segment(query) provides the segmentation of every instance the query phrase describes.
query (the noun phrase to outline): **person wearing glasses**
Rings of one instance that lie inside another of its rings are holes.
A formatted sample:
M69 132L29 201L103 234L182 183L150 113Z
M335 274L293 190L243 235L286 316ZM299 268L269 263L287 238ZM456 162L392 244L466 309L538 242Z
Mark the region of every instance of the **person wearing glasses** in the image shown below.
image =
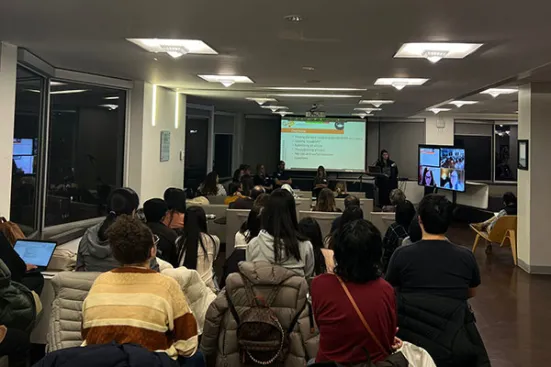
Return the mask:
M157 257L170 263L174 267L178 267L178 256L176 248L176 241L178 236L175 230L168 227L162 221L168 211L168 207L165 201L159 198L154 198L145 202L143 206L143 210L146 220L147 225L154 235L157 246Z

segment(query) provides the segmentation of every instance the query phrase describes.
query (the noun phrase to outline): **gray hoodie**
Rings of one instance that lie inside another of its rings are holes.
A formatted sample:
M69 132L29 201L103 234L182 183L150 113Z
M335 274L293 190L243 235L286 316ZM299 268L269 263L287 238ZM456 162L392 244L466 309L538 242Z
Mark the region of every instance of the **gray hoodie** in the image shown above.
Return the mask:
M112 250L108 241L101 241L98 236L99 229L104 222L101 222L94 226L87 229L80 241L77 256L76 271L105 272L112 270L122 265L113 257ZM160 270L155 258L151 262L151 269L158 271Z
M280 266L290 270L303 277L310 278L314 272L314 257L312 243L308 241L299 242L299 248L301 259L300 261L291 256L285 259L285 254L282 250L281 258L285 260L275 264L274 251L274 237L267 232L262 230L257 237L251 240L246 250L246 261L254 262L261 261L266 261L272 264Z

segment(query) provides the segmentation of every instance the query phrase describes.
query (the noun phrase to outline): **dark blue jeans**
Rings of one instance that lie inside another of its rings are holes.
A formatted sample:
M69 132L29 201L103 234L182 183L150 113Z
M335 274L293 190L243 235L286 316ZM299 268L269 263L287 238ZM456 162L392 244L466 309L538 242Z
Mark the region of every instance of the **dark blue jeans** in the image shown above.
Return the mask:
M179 357L178 360L180 366L191 367L206 367L204 356L201 351L197 351L195 354L189 357Z

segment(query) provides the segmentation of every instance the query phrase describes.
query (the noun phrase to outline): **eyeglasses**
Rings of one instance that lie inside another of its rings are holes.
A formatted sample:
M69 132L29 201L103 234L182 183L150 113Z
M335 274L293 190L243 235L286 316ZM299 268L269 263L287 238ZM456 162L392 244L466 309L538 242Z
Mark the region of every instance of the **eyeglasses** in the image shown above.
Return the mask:
M153 235L154 245L157 246L160 240L159 236L157 235Z

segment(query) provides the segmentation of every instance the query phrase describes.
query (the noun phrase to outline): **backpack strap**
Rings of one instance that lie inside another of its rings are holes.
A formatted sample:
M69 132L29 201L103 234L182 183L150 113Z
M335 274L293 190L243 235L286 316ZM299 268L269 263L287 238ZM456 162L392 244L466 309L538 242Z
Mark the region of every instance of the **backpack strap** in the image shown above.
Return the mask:
M271 291L265 300L264 297L256 295L253 288L254 286L250 280L242 274L240 273L242 279L244 283L244 288L251 305L256 306L261 306L270 307L274 301L281 288L280 284L276 285Z
M231 299L227 290L225 290L225 296L228 303L228 305L229 309L235 320L238 325L239 325L240 321L240 319L236 309Z

